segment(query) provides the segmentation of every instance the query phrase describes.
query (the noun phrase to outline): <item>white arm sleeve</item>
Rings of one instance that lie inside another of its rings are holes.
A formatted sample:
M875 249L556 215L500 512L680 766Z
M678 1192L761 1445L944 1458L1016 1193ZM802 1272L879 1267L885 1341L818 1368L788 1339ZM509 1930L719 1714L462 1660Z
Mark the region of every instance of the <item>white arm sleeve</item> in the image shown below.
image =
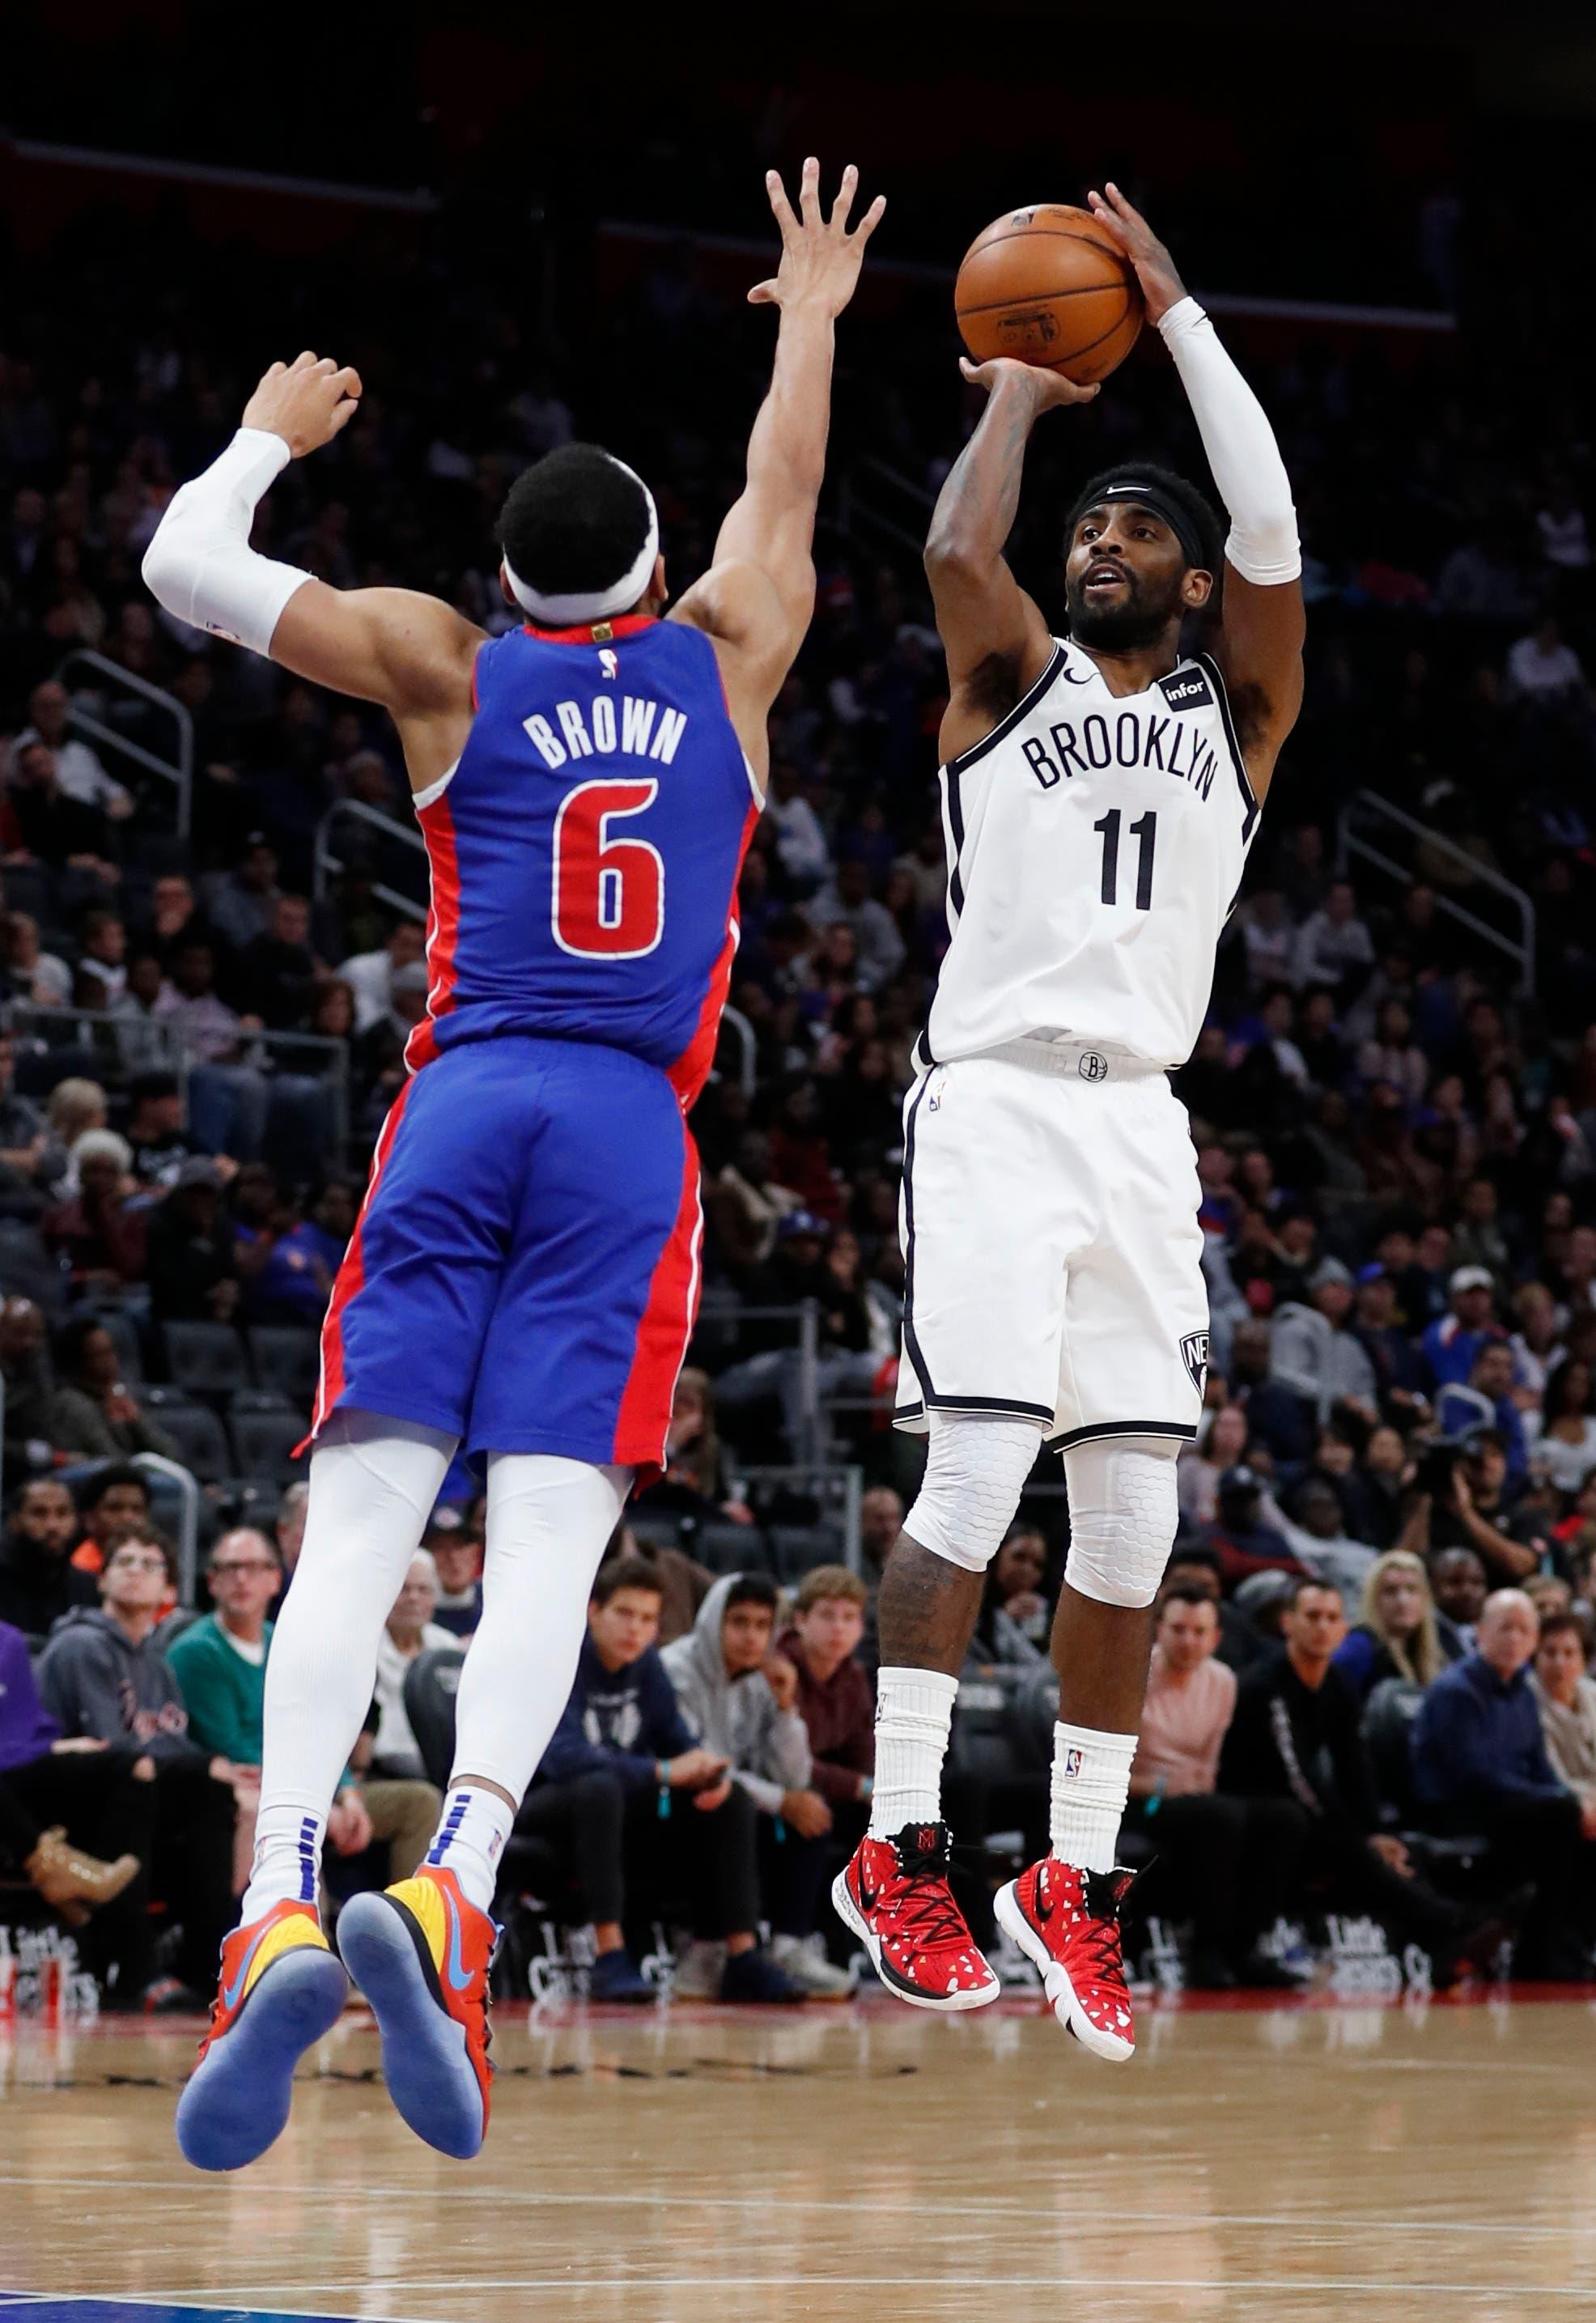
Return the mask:
M1263 587L1289 583L1301 574L1300 546L1289 482L1272 430L1259 401L1222 344L1209 318L1195 299L1188 296L1168 310L1156 325L1169 349L1188 399L1215 482L1233 525L1225 545L1226 560L1246 579Z
M142 570L145 583L164 609L175 618L267 655L279 620L289 599L311 574L257 555L248 542L258 501L290 458L289 445L274 432L243 427L210 467L176 492L143 557Z

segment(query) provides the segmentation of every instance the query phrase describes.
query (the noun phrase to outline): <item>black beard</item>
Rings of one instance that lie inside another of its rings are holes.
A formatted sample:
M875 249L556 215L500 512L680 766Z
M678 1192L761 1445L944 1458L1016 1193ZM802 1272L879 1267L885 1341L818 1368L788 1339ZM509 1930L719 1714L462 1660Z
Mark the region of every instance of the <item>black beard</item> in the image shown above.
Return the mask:
M1086 603L1084 589L1067 584L1066 600L1070 638L1085 646L1106 652L1124 653L1146 650L1161 640L1168 628L1170 610L1152 611L1141 600L1137 582L1130 578L1124 602L1097 611Z

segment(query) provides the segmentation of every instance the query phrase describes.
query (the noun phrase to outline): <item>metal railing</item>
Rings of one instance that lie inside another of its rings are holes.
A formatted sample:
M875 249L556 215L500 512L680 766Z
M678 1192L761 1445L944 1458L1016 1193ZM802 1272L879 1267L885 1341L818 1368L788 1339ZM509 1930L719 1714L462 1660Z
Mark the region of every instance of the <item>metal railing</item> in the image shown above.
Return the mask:
M177 834L186 840L191 828L194 740L193 719L186 706L172 694L90 648L78 648L68 654L56 668L55 680L67 688L70 702L68 723L86 737L177 788ZM69 673L79 668L92 670L104 684L118 686L147 702L172 720L176 737L176 756L169 760L133 740L83 706L81 697L74 693Z
M322 819L316 831L312 890L317 902L326 901L331 878L341 875L346 868L345 859L335 851L332 833L340 820L353 820L380 832L384 839L398 841L426 858L427 845L419 831L362 801L344 800L335 803ZM426 904L382 883L372 881L371 894L388 908L420 923L428 916Z
M1477 886L1500 897L1517 927L1517 938L1492 925L1446 889L1435 886L1436 909L1466 929L1478 940L1512 961L1518 972L1518 994L1527 996L1535 991L1536 923L1534 904L1527 893L1493 868L1481 863L1466 849L1371 790L1360 789L1343 806L1338 821L1337 862L1343 869L1355 857L1406 886L1417 885L1423 875L1394 856L1360 827L1361 822L1398 831L1454 866L1464 875L1462 886Z
M190 1607L196 1603L198 1529L201 1496L198 1482L187 1467L170 1458L147 1452L134 1455L131 1465L167 1480L178 1492L180 1507L176 1542L179 1567L178 1587L180 1604Z
M860 1512L864 1488L863 1470L856 1464L736 1464L734 1481L738 1487L788 1486L823 1504L830 1503L828 1512L840 1522L843 1538L843 1561L851 1573L863 1574Z
M866 530L885 535L918 559L922 555L934 497L927 489L873 455L851 463L842 473L838 489L835 513L839 528L852 537Z

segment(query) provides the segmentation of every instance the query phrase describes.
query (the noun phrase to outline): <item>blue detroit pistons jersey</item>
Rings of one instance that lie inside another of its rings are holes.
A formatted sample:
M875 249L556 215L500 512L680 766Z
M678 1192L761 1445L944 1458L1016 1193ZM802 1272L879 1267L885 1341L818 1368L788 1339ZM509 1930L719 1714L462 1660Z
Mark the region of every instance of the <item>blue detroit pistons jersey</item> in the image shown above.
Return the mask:
M606 1045L664 1070L685 1106L708 1075L737 944L737 887L742 858L759 810L751 771L731 723L712 644L702 632L683 624L634 616L557 633L523 628L484 644L475 660L472 728L453 773L414 802L431 861L428 1013L406 1051L412 1068L460 1043L518 1033Z

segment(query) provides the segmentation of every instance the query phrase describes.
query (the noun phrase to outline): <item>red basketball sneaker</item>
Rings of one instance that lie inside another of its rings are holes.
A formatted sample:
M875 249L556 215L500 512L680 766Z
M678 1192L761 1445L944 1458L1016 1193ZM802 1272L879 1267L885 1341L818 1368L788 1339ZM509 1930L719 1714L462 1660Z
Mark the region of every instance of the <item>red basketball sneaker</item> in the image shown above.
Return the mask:
M1083 1869L1049 1855L996 1893L994 1911L1000 1925L1042 1973L1045 1992L1059 2022L1093 2052L1114 2062L1130 2058L1134 2043L1132 2000L1124 1978L1119 1913L1134 1875L1120 1868L1105 1874Z
M832 1886L833 1904L842 1920L863 1942L882 1981L900 1997L917 2006L950 2011L981 2007L999 1997L1000 1983L973 1939L948 1884L949 1835L946 1824L907 1826L887 1841L866 1837Z

